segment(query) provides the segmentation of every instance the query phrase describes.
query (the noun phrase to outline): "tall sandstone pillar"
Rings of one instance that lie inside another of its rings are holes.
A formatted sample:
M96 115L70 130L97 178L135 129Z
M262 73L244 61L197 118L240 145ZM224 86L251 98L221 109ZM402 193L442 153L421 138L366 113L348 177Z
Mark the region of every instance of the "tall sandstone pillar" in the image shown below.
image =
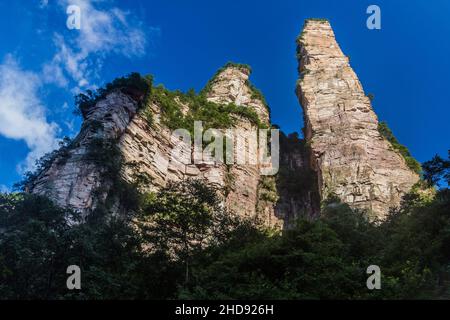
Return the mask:
M361 84L335 39L333 31L328 21L307 20L302 33L298 40L298 53L300 78L297 84L297 94L304 111L305 129L305 137L311 149L310 153L312 169L318 173L319 190L322 200L333 194L354 208L366 209L371 217L383 218L389 213L389 208L399 205L401 198L418 180L419 176L408 168L404 160L380 134L378 130L378 119L371 106L369 98L365 95Z

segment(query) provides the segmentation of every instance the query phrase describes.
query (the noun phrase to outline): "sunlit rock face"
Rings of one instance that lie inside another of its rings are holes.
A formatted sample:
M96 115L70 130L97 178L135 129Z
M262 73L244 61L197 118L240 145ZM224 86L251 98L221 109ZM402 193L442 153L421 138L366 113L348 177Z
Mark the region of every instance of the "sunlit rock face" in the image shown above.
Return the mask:
M151 181L143 187L149 191L156 191L171 181L181 181L189 178L202 179L222 191L224 205L230 210L244 216L257 217L269 226L281 226L282 220L274 215L275 203L260 200L260 191L261 169L260 164L227 164L211 160L194 163L192 159L192 143L184 143L172 135L172 131L162 121L161 106L153 103L149 106L153 120L151 125L138 111L138 102L119 90L109 94L86 114L82 128L74 143L74 147L65 156L54 159L50 167L42 172L29 188L31 192L48 196L61 206L74 209L87 215L100 201L106 199L113 183L101 175L104 171L101 164L93 164L88 161L88 147L93 139L113 140L117 141L117 145L123 158L124 165L121 170L122 177L127 181L132 182L136 172L146 175ZM262 123L269 125L269 112L264 103L253 94L248 81L249 70L230 66L224 69L212 80L206 96L209 101L222 104L232 103L253 109L259 116ZM237 116L235 129L248 130L257 130L256 125L246 119ZM236 146L234 153L245 152L245 146ZM189 110L189 106L179 102L180 108L185 113ZM185 156L179 157L172 155L176 148ZM120 203L115 207L120 208Z
M178 181L190 178L203 180L216 186L222 193L224 204L228 209L243 216L259 218L265 223L271 226L278 226L282 224L282 220L274 214L274 203L260 201L259 186L262 178L260 164L235 164L228 165L222 162L208 160L203 162L186 164L186 159L178 159L172 156L172 150L177 147L191 160L192 144L186 144L180 147L180 142L172 137L172 132L162 123L160 105L151 105L154 122L151 128L140 115L136 115L129 124L120 142L126 162L138 163L139 171L149 176L152 182L148 189L156 190L166 185L171 181ZM209 101L221 104L233 103L237 105L252 108L260 117L261 121L269 125L269 113L263 102L253 96L248 82L249 72L245 69L234 67L227 67L214 77L206 96ZM257 130L256 126L245 118L237 118L236 124L234 128L246 131ZM243 152L241 145L236 145L233 153Z
M33 193L48 196L60 206L74 209L86 215L100 200L104 200L107 196L108 182L102 179L103 169L101 165L89 161L89 145L95 140L113 141L119 139L124 133L137 110L137 102L130 97L118 91L114 91L105 98L97 103L96 107L87 113L80 132L73 142L73 148L54 159L50 166L37 177L29 187L29 191ZM102 192L98 192L101 184L105 184Z
M258 115L261 121L268 124L270 121L269 109L264 105L263 101L252 92L249 80L250 71L244 68L229 67L226 68L215 77L207 94L208 100L218 103L234 103L241 106L246 106L253 109Z
M303 31L298 40L299 78L297 86L298 97L304 111L306 138L311 148L311 166L317 173L321 198L324 199L333 194L337 195L341 200L353 207L367 209L371 217L385 218L390 208L398 205L402 197L419 179L418 175L409 169L404 160L378 132L378 119L371 106L370 100L365 94L358 78L349 64L349 59L341 51L329 22L308 20L305 24Z

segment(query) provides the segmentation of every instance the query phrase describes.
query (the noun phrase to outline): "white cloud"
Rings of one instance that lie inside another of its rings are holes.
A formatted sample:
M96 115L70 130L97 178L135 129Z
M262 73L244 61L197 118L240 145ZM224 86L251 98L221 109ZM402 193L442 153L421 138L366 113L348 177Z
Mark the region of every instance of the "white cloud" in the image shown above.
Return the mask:
M65 75L64 72L74 81L76 81L77 85L82 87L88 84L86 77L89 76L88 62L86 60L88 56L80 52L74 52L72 48L68 46L61 35L55 33L54 38L54 42L57 48L57 51L52 60L52 61L44 65L43 70L43 78L48 83L53 83L61 87L65 87L68 85L69 81Z
M145 52L146 41L144 32L140 28L140 23L129 24L129 13L114 7L106 11L98 10L94 7L93 3L99 1L81 0L64 0L63 3L77 5L81 8L81 28L79 31L79 35L76 40L78 48L85 54L112 51L129 57L143 55Z
M19 171L28 170L32 169L36 160L44 154L54 149L57 145L56 133L57 135L59 128L55 123L49 123L46 118L45 112L45 108L38 97L38 92L41 82L37 75L32 72L22 70L17 63L11 56L7 56L3 64L0 65L0 134L8 138L16 140L24 140L30 151L24 162L19 165Z
M43 80L47 83L53 83L60 87L67 87L69 81L68 80L64 74L63 68L54 59L51 63L47 63L43 66L42 75Z
M64 121L65 126L66 126L69 131L71 136L73 136L75 132L75 122L73 118L72 120L68 121Z
M102 10L93 5L103 1L87 0L60 0L59 5L65 10L68 5L76 5L80 7L81 17L81 28L77 30L71 30L65 33L68 37L64 37L59 33L55 33L54 41L57 51L52 60L44 66L44 81L56 84L62 87L66 87L68 83L68 77L75 82L78 89L91 88L93 79L98 78L98 74L103 65L104 58L112 53L128 57L141 56L145 53L147 44L146 35L142 30L142 23L135 18L131 19L129 13L115 7ZM159 30L156 28L147 28L153 33Z
M53 39L56 51L51 60L43 64L42 69L38 72L22 70L15 60L9 55L0 66L0 134L8 138L24 141L30 150L25 160L18 167L19 171L32 170L35 162L39 157L57 147L57 141L56 137L61 129L57 124L47 121L45 108L38 96L41 85L51 83L68 90L75 95L87 89L96 89L95 81L99 81L105 59L108 55L113 54L129 57L141 56L145 54L147 45L146 37L150 37L159 32L158 28L146 27L148 35L143 32L143 24L127 12L115 7L105 9L104 4L111 1L97 0L57 0L57 4L64 16L68 5L78 5L81 10L81 30L66 30L54 34ZM38 3L40 8L44 9L49 6L49 0L42 0ZM73 122L66 122L64 126L73 131Z

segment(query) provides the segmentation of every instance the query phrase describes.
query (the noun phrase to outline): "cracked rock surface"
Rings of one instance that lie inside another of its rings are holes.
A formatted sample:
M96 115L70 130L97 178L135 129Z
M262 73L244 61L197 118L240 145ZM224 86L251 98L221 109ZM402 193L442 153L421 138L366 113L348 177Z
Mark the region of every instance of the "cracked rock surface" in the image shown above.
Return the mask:
M320 197L324 199L334 193L344 202L355 208L365 208L374 217L382 218L387 215L390 207L398 206L402 197L419 180L419 176L410 169L404 160L378 132L378 119L372 108L369 98L365 95L362 86L350 65L349 60L341 51L329 22L311 20L306 22L302 34L298 40L298 53L300 78L297 85L297 93L304 112L306 137L311 147L311 163L318 176Z

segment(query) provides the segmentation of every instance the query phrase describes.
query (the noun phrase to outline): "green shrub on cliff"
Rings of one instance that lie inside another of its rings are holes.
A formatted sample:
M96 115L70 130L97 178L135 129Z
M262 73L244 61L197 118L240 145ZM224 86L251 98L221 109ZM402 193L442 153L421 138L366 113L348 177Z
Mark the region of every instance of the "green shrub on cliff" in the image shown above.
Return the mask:
M325 22L329 22L329 19L325 18L309 18L304 21L306 22L310 21Z
M250 74L253 72L250 66L246 64L235 63L233 62L229 62L215 72L212 78L208 81L204 88L201 90L200 95L206 97L207 94L212 88L213 83L216 81L217 76L225 70L230 67L239 69L244 70ZM260 100L270 113L270 108L266 101L265 97L259 89L254 86L251 82L247 80L246 83L252 93L251 98Z
M118 78L109 83L104 87L94 91L88 90L84 93L78 94L75 98L76 109L74 113L82 116L85 120L89 111L94 107L96 103L105 98L107 94L115 90L120 90L139 102L139 111L149 124L153 124L153 115L149 105L151 103L155 103L162 109L163 121L165 125L172 129L184 128L193 131L193 121L203 121L206 128L230 128L235 122L233 115L237 115L247 119L260 128L262 125L255 111L250 108L233 104L219 104L208 101L205 95L217 75L228 67L243 69L250 73L252 69L248 65L229 62L225 66L218 70L216 74L208 83L198 96L192 89L188 93L184 93L178 90L172 91L165 88L161 84L155 87L152 86L153 80L152 75L142 76L138 73L132 73L125 77ZM252 97L260 99L267 108L267 104L261 92L248 81L247 84L252 92ZM181 104L186 105L189 110L187 114L183 114Z
M407 147L399 143L399 142L394 135L388 126L386 122L382 121L384 122L379 122L378 126L378 130L382 136L391 144L395 151L396 151L402 155L406 163L410 169L419 174L421 173L422 169L420 163L415 159L413 157L410 153Z
M211 128L223 129L232 127L236 122L236 116L242 117L248 120L256 126L261 127L262 125L258 116L255 111L250 108L242 106L238 106L232 103L228 104L220 104L209 101L202 95L197 95L192 90L185 94L180 91L171 91L160 85L153 88L153 92L150 100L161 108L163 117L163 123L171 129L177 129L181 128L186 129L192 133L194 128L194 121L202 121L204 130ZM188 110L185 115L181 110L181 104L186 105Z
M23 180L15 184L13 188L16 190L24 191L29 188L35 179L44 171L50 168L52 164L61 165L65 164L67 160L69 153L73 146L74 142L69 137L65 137L58 142L59 148L48 153L44 155L35 162L35 167L34 171L27 171L24 175ZM55 163L56 158L59 160Z
M149 96L151 93L153 79L152 75L142 76L138 73L134 72L126 76L114 79L111 83L107 83L105 86L94 91L88 89L85 93L81 93L75 96L75 104L76 108L73 114L80 115L85 119L88 113L95 105L99 101L107 96L111 92L117 89L122 91L140 102L140 106L145 105Z

